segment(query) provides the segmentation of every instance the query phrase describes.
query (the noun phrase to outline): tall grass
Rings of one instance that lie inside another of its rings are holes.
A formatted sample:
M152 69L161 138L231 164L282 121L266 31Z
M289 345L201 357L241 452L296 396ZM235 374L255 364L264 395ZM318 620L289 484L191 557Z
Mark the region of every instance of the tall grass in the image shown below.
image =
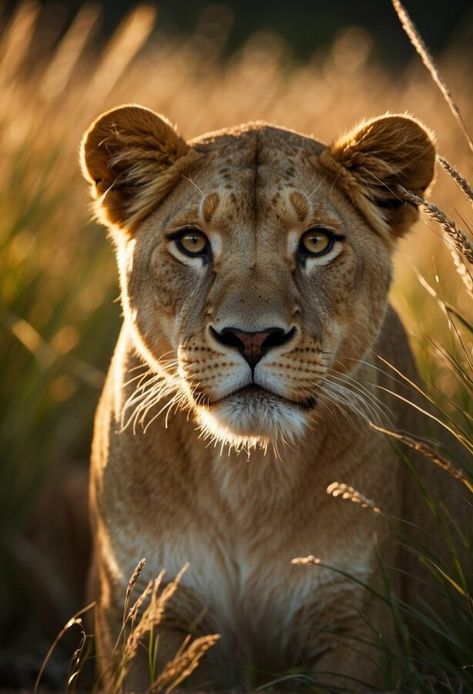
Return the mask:
M125 690L130 669L143 647L147 648L148 656L149 685L145 694L168 694L173 691L194 672L203 656L219 639L218 633L193 639L189 636L185 638L181 646L176 653L164 666L160 672L157 667L157 661L160 650L158 631L165 613L167 605L179 588L180 580L188 567L183 568L174 579L164 585L164 571L146 585L142 592L135 596L136 587L146 562L143 558L138 564L129 580L123 601L123 614L121 628L111 653L101 654L105 661L93 687L95 691L102 691L108 694L122 694ZM88 632L82 616L96 607L94 602L77 612L63 627L51 645L42 663L34 684L33 694L39 694L42 677L55 650L60 641L71 628L78 627L80 636L78 646L72 655L65 685L67 692L73 692L93 648L93 635Z
M0 190L0 363L2 368L0 398L0 564L11 568L0 575L0 637L26 629L25 586L36 569L18 553L18 529L24 534L41 491L53 475L68 469L75 460L87 460L94 410L119 325L118 292L111 249L91 218L86 189L80 180L77 163L78 144L83 130L100 111L123 102L136 102L165 113L188 136L249 120L266 120L329 140L358 120L387 111L409 111L436 132L439 150L451 164L439 166L433 196L437 210L462 231L470 245L472 232L471 195L452 170L471 176L472 159L460 129L456 128L442 95L417 63L395 76L371 60L373 40L362 28L352 27L341 32L328 50L316 51L309 63L296 65L281 38L263 31L251 37L238 53L224 60L222 53L231 20L229 12L216 5L204 12L195 33L183 41L152 33L155 14L149 7L136 7L102 48L93 43L100 13L86 5L59 42L38 33L41 19L39 4L24 1L2 31L3 52L0 61ZM425 216L399 248L393 299L408 330L428 392L446 419L472 443L471 299L464 262L444 220ZM464 124L473 121L473 99L465 87L471 76L471 59L454 45L441 60L442 72L458 101ZM430 682L422 674L432 641L427 639L424 650L405 637L404 675L426 692ZM473 660L463 618L446 659L445 672ZM444 580L442 585L467 612L471 610L469 593ZM454 681L467 692L469 670ZM18 566L22 564L26 578L19 587ZM442 629L431 615L431 634ZM443 691L455 691L454 684L446 684Z
M436 336L431 341L436 350L436 357L446 365L451 377L460 387L452 398L443 384L431 383L436 397L434 402L427 391L420 393L438 407L438 422L452 434L460 445L454 457L447 458L423 442L401 434L394 435L420 453L430 463L437 466L457 481L455 492L457 503L464 507L457 518L452 518L448 511L449 499L434 501L422 479L418 479L424 499L436 521L436 528L447 550L445 557L439 558L427 542L419 546L408 540L407 548L416 558L417 564L427 568L438 592L448 606L447 617L438 609L433 609L427 601L419 600L417 609L395 598L393 614L401 614L417 626L417 633L407 630L400 619L398 631L402 634L401 687L408 685L412 689L430 691L461 692L473 691L473 599L472 595L473 549L473 533L469 524L473 516L470 510L473 505L473 421L471 408L473 401L473 324L471 320L473 300L473 190L465 176L440 153L436 160L462 193L469 207L465 215L455 211L465 231L435 203L418 200L408 191L404 191L404 198L418 205L441 231L451 256L452 264L463 283L465 302L461 305L448 303L443 292L443 286L436 277L438 288L429 287L425 279L421 282L443 312L450 335L450 346ZM398 0L391 1L403 27L458 124L464 138L466 172L471 173L473 146L469 126L447 85L402 2ZM458 525L459 517L468 522L465 528ZM411 467L410 472L417 480L417 471ZM446 494L452 493L452 487L446 487ZM452 409L461 417L452 417ZM424 590L419 580L418 591Z

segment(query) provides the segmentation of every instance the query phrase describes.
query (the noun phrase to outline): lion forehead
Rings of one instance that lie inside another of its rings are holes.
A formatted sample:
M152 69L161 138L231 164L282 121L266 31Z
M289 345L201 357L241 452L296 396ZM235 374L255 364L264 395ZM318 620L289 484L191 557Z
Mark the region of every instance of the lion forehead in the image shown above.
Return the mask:
M239 227L248 223L256 230L261 223L272 217L281 222L305 222L320 196L316 194L325 181L317 165L318 154L326 147L315 140L291 131L267 125L249 124L238 128L210 133L192 141L192 146L202 155L194 169L183 180L173 196L173 207L180 220L187 221L182 214L182 197L186 195L186 205L190 217L198 215L203 226L221 222L234 228L236 220Z
M272 176L287 181L292 179L297 171L297 165L309 165L310 159L320 154L326 147L320 142L292 131L272 126L260 124L250 124L237 128L209 133L190 142L194 149L203 155L199 169L210 173L229 188L234 184L251 182L256 170L270 168Z

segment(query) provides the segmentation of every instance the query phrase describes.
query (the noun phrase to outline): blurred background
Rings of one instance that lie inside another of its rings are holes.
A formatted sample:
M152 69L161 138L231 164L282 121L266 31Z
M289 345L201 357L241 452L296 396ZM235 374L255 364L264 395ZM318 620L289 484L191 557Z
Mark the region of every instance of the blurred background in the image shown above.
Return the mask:
M472 159L458 126L404 34L389 0L277 1L262 3L234 0L212 5L202 0L156 2L144 5L122 0L43 2L3 1L0 22L0 546L0 685L28 686L50 642L67 618L82 605L88 548L86 496L87 464L94 411L119 327L120 313L113 253L104 231L93 222L86 186L78 172L78 146L82 132L100 111L125 102L136 102L166 114L186 137L249 120L267 120L328 141L361 119L388 111L410 112L436 133L439 150L466 175L471 175ZM445 301L467 315L471 305L437 226L424 218L399 249L393 299L405 322L423 374L435 398L459 421L473 411L461 380L453 375L442 349L457 354L445 313ZM471 0L406 0L406 5L438 63L467 124L473 121L473 5ZM463 226L471 230L471 209L449 177L439 169L431 197ZM52 687L63 679L61 661L47 674Z
M175 0L149 3L157 12L157 21L152 33L156 36L177 39L193 34L199 26L208 22L209 18L225 17L226 33L222 52L226 57L243 46L250 35L260 31L276 33L286 43L293 59L306 60L324 49L328 49L340 30L352 26L361 26L374 37L372 56L395 68L406 64L410 54L409 43L398 22L392 21L392 10L389 2L338 0L327 2L316 0L294 0L289 9L285 0L273 0L270 5L246 0L232 0L219 4L198 0L179 2ZM437 54L453 43L462 42L471 49L473 37L473 6L471 0L430 0L427 13L424 0L411 0L407 6L413 19L422 23L422 35L432 51ZM42 18L36 30L49 40L41 47L47 51L64 35L85 3L81 0L41 0ZM132 0L101 0L101 18L95 29L97 39L105 43L127 14L137 3ZM4 0L4 14L8 19L22 0Z

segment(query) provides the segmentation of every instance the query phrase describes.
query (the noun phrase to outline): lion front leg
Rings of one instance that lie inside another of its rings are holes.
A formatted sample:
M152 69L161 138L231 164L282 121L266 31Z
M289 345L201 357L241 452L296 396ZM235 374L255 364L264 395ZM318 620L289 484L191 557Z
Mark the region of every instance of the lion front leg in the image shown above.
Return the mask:
M355 691L359 692L376 690L382 690L384 682L383 668L379 656L379 649L363 643L357 639L348 639L343 643L334 644L318 661L312 676L317 685L329 691Z
M309 663L311 677L323 690L332 691L344 690L351 691L362 691L382 690L386 685L385 678L386 672L385 653L394 648L396 643L395 630L392 616L381 596L372 595L367 588L360 591L349 591L341 594L337 600L329 601L325 604L323 613L314 623L313 635L309 640L309 655L304 660Z

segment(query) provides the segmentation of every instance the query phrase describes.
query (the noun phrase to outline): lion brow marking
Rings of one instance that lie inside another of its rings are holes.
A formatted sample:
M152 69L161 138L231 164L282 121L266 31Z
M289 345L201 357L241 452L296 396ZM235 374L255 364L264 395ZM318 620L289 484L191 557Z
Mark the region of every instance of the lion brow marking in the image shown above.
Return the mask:
M298 219L302 222L306 219L309 213L309 208L308 201L305 195L304 195L298 191L294 191L290 193L289 199L296 213Z
M200 209L202 216L207 224L209 223L219 204L220 198L217 192L214 192L209 194L202 200L201 204Z

